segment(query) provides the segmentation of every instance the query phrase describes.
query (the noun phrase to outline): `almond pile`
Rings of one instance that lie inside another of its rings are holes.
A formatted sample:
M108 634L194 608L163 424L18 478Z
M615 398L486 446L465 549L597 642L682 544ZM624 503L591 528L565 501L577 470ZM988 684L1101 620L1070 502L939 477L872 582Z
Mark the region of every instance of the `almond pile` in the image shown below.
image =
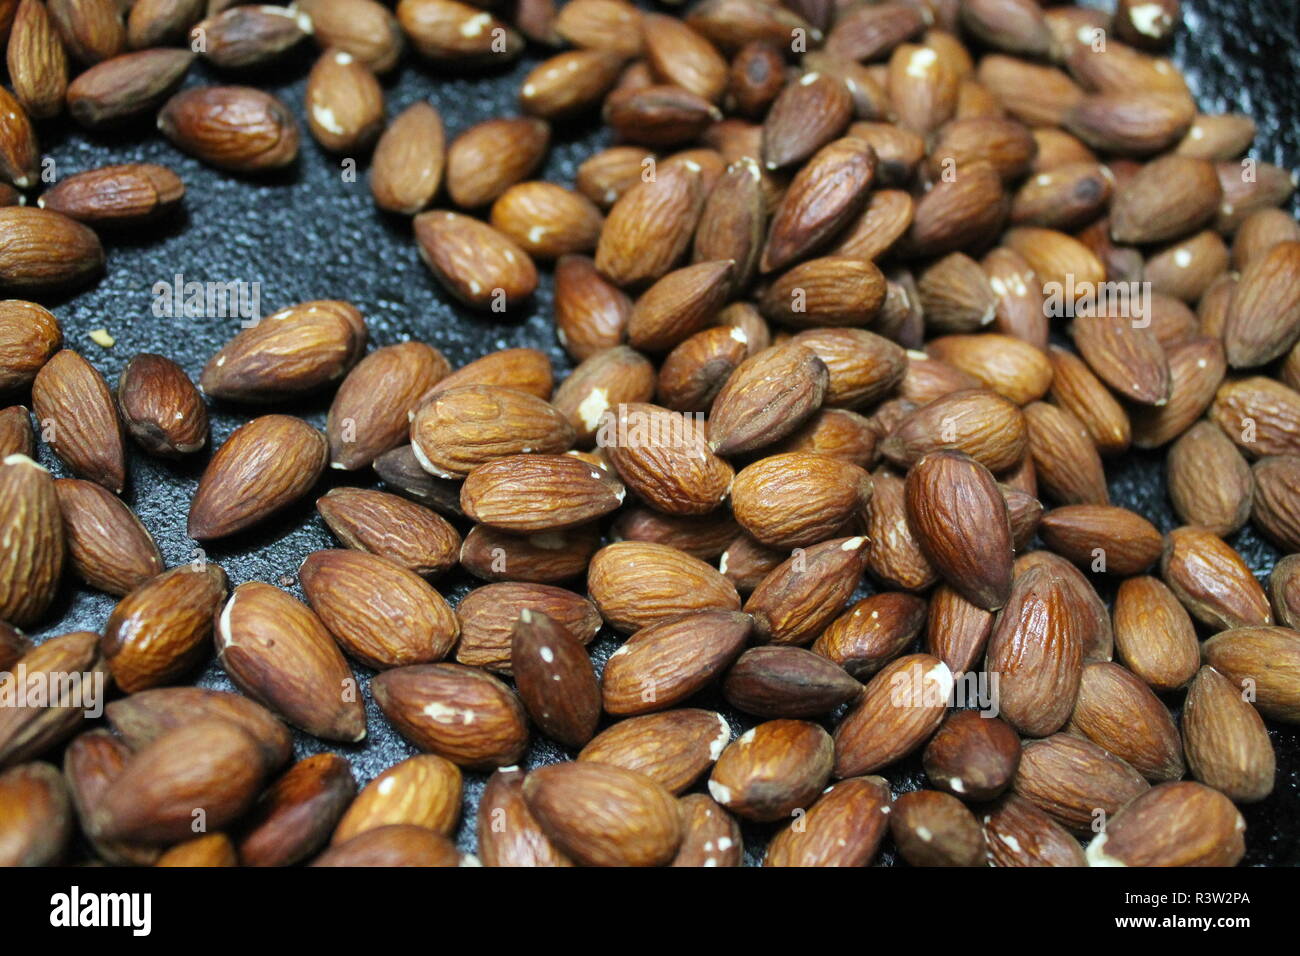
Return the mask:
M676 16L612 0L466 5L456 0L305 0L288 7L150 0L20 0L8 31L9 91L0 104L0 290L26 298L0 302L0 391L17 401L0 420L0 865L63 861L78 830L96 860L120 865L735 866L760 859L769 866L867 866L889 845L913 866L1236 865L1247 851L1242 805L1269 797L1277 771L1269 727L1300 722L1300 552L1279 559L1263 584L1229 541L1248 524L1285 554L1300 551L1300 229L1287 211L1295 177L1247 156L1255 130L1248 116L1201 114L1164 50L1179 23L1177 2L1119 3L1117 13L1023 0L703 0ZM574 365L566 378L535 348L495 350L459 368L418 340L371 346L365 315L354 304L329 299L289 305L232 336L196 378L165 355L135 355L112 387L33 298L62 293L103 270L101 232L169 215L186 190L170 169L140 163L81 172L43 189L33 123L66 111L92 130L147 113L178 148L241 176L286 167L301 149L300 119L324 151L366 158L377 209L410 217L419 253L448 295L487 318L517 308L553 273L555 337ZM381 81L412 55L457 72L548 50L519 87L519 111L447 136L437 109L422 101L389 120ZM207 455L209 400L245 411L245 422L207 457L187 512L195 560L167 569L151 532L122 500L136 452L181 461ZM297 581L234 580L203 552L311 497L339 547L303 555ZM305 117L253 86L178 86L196 55L233 74L274 68L310 37L322 51L307 81ZM1177 525L1111 503L1107 470L1134 449L1162 454ZM535 179L555 133L597 115L616 143L584 159L572 184ZM66 579L121 598L101 629L29 641L19 628L50 629ZM367 698L417 753L358 787L345 749L367 737ZM473 855L456 845L469 778L484 778ZM898 794L888 778L902 760L923 768L926 789ZM239 693L188 686L214 656ZM332 395L323 430L289 411ZM332 747L296 762L291 727ZM38 436L69 477L35 463ZM105 686L104 720L80 699ZM542 766L541 738L571 758Z

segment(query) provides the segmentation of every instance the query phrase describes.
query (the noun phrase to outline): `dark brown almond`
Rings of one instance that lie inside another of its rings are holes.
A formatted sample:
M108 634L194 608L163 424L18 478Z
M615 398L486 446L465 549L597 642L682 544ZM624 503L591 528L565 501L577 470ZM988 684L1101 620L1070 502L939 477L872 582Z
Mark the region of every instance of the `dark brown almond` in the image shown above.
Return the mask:
M951 586L942 583L931 595L927 625L926 650L943 661L954 674L963 674L969 671L983 653L995 621L994 614L970 602Z
M905 488L907 517L924 553L947 582L975 604L993 611L1005 605L1011 590L1012 539L1006 504L992 477L982 465L961 453L941 451L924 456L909 472Z
M748 595L774 570L787 558L785 553L762 545L746 534L740 533L728 544L718 560L719 567L725 578L731 582L741 594Z
M1255 526L1284 550L1290 552L1300 550L1300 457L1288 456L1273 456L1260 459L1253 467L1254 489L1251 518Z
M635 715L672 707L695 694L729 667L743 648L750 634L752 622L748 616L734 611L705 611L671 618L637 631L608 659L603 675L601 689L605 711L618 716Z
M1106 209L1113 192L1113 182L1107 169L1093 160L1055 166L1032 177L1015 193L1010 213L1011 222L1016 225L1036 226L1052 229L1070 230L1087 225Z
M10 767L30 759L59 744L79 729L90 711L103 702L104 681L107 673L99 648L99 635L86 632L75 632L48 639L22 657L18 671L4 673L0 678L0 694L12 704L0 710L0 767ZM23 695L21 681L32 687L40 685L54 689L54 694L45 702L35 695L30 699Z
M842 133L850 121L853 105L848 87L839 77L810 71L785 86L768 111L763 127L762 159L767 168L775 170L801 162Z
M128 45L135 49L172 45L185 39L190 27L202 17L206 5L199 0L180 0L174 3L163 0L140 0L131 7L127 17L127 33Z
M61 39L70 56L86 65L93 65L122 53L126 43L126 33L119 6L108 0L53 0L47 5Z
M1011 784L1020 760L1020 743L1014 730L1006 723L994 716L973 710L953 711L926 746L923 756L923 763L927 776L934 785L965 800L986 801L998 796Z
M17 629L5 623L0 629L0 671L10 672L15 664L26 654L30 652L34 646L29 638Z
M125 484L125 465L121 425L111 393L101 374L78 353L65 348L43 366L32 385L33 409L43 435L63 461L77 474L102 485L110 491L120 494Z
M676 867L736 867L742 865L744 850L742 834L739 823L711 798L703 794L690 794L678 800L683 830L683 839L676 856L670 865Z
M329 550L310 553L298 571L304 592L313 610L346 651L363 664L377 670L440 660L450 652L460 632L457 618L440 594L413 572L381 556L358 550Z
M77 479L59 479L55 483L65 533L69 559L75 572L92 587L119 596L125 595L163 570L162 558L152 537L138 518L122 501L99 485Z
M451 479L436 478L423 469L409 443L378 456L373 464L376 474L397 494L433 509L443 515L460 516L459 491L459 482Z
M1134 406L1131 411L1134 445L1140 448L1154 448L1173 440L1192 426L1215 400L1226 370L1225 354L1222 344L1217 338L1202 336L1169 348L1167 352L1171 377L1171 390L1168 404L1162 407ZM1224 414L1225 431L1232 427L1241 435L1249 434L1249 427L1242 421ZM1282 387L1271 382L1267 387L1271 390ZM1223 386L1230 393L1232 386Z
M1134 768L1084 737L1066 733L1059 733L1044 739L1025 742L1013 787L1017 795L1028 800L1075 834L1084 834L1107 825L1111 817L1131 800L1148 791L1148 784Z
M1095 373L1120 394L1143 405L1161 406L1168 402L1171 391L1171 379L1168 360L1153 332L1132 319L1116 315L1091 314L1076 317L1072 327L1074 343Z
M316 391L342 378L363 354L367 333L364 317L352 304L335 300L316 300L289 306L249 325L230 340L206 363L199 383L206 394L217 398L250 403L266 403Z
M582 643L563 626L542 613L523 608L514 627L511 649L511 663L517 689L526 709L545 735L565 746L577 748L586 744L594 734L601 712L601 695L591 663Z
M814 718L830 713L842 704L853 700L861 691L861 685L836 664L819 655L797 647L768 646L753 648L743 653L728 672L723 688L727 701L742 711L766 718Z
M241 690L280 713L287 721L323 739L353 742L363 739L366 731L364 710L354 676L326 627L309 608L278 588L254 580L236 588L219 617L214 629L219 661Z
M505 582L488 585L471 591L462 598L456 609L461 635L455 658L463 664L509 674L511 669L511 646L513 630L524 609L543 615L565 629L566 633L584 645L590 643L600 626L601 620L598 612L591 602L573 592L549 585Z
M803 645L810 643L840 612L859 583L866 558L866 537L858 536L827 541L793 552L791 557L770 571L756 586L743 608L754 618L754 631L761 641L779 644Z
M1204 226L1214 217L1223 194L1213 164L1205 160L1172 154L1146 164L1131 178L1118 188L1111 206L1110 222L1112 235L1116 242L1131 244L1153 243L1181 238Z
M918 591L926 588L939 577L922 550L907 515L904 480L882 466L874 472L872 499L866 510L866 531L869 539L867 567L873 577L889 586Z
M425 664L386 670L371 680L371 690L381 710L402 736L422 750L436 753L466 768L485 769L515 764L529 743L525 712L517 697L505 684L485 672L455 664Z
M977 262L963 253L950 253L927 267L919 277L918 290L928 330L946 333L963 333L976 331L992 322L996 312L996 296L986 274Z
M89 68L74 79L67 89L68 109L73 118L82 125L94 129L114 126L157 108L182 79L196 56L189 50L159 48L112 56Z
M650 352L665 352L706 327L724 303L728 294L734 263L727 261L701 262L671 272L661 278L636 301L627 326L628 343L635 348Z
M657 391L660 402L670 409L686 412L705 412L731 373L747 356L747 337L743 329L733 326L718 325L699 332L683 341L664 359L658 374Z
M927 607L925 601L912 595L899 592L883 592L863 599L855 604L829 625L813 645L812 650L842 667L855 679L864 680L900 654L912 643L925 623Z
M812 350L795 343L769 350L745 360L733 373L715 399L708 425L709 444L717 454L729 455L751 450L774 442L788 435L820 406L829 383L829 374L825 365Z
M22 190L36 185L39 174L39 146L31 121L23 105L7 90L0 90L0 117L0 173L0 177Z
M1076 839L1053 819L1029 801L1010 793L999 801L982 820L990 864L999 867L1081 867L1087 865L1083 851Z
M41 466L21 453L12 453L0 461L0 531L9 543L0 554L0 619L18 626L27 626L39 620L54 599L62 572L67 548L57 489L49 473Z
M891 808L890 821L891 832L902 856L911 866L983 866L986 861L985 838L980 824L972 813L956 798L938 791L921 790L901 794Z
M141 163L101 167L67 177L42 194L37 205L98 228L139 225L167 217L177 209L184 195L184 185L177 175L162 165Z
M265 773L256 741L235 724L210 720L197 722L171 730L136 752L91 810L90 828L97 838L170 844L191 837L196 819L205 826L222 827L238 818L254 801Z
M1159 90L1131 90L1089 94L1078 100L1062 117L1062 126L1093 148L1128 156L1142 156L1160 152L1176 144L1187 132L1195 117L1195 104L1185 91L1171 92Z
M731 164L706 199L693 240L692 260L696 262L733 261L729 287L734 293L744 290L753 278L764 239L767 216L766 202L763 193L762 173L756 161L748 156Z
M63 771L71 801L83 831L89 831L92 809L108 786L121 772L132 755L132 749L109 730L101 728L81 734L69 742L64 752ZM96 855L105 862L122 865L150 865L158 859L161 849L152 846L99 840L88 837Z
M1235 802L1245 803L1261 801L1273 790L1276 771L1276 756L1266 728L1257 711L1244 698L1241 690L1211 666L1201 667L1189 688L1182 714L1182 733L1189 771L1196 779L1218 790Z
M841 781L830 786L808 811L776 835L769 845L763 866L866 866L871 862L888 827L892 799L888 782L877 776L863 776Z
M1122 810L1088 846L1087 857L1090 866L1235 866L1245 853L1244 838L1245 822L1230 800L1218 791L1189 781L1161 785L1140 796Z
M829 378L823 401L826 406L856 408L873 403L891 392L902 379L908 365L905 350L882 336L864 329L834 328L814 328L799 333L791 339L791 344L803 346L813 352L827 367Z
M375 146L370 173L370 189L377 205L383 210L410 215L419 213L431 203L441 184L445 162L445 134L442 118L436 108L428 102L418 101L399 113L385 129Z
M650 85L644 87L618 89L606 99L603 115L604 122L612 128L620 139L655 147L682 146L694 141L714 122L721 118L718 109L707 99L676 85Z
M981 164L969 168L960 176L950 181L940 180L916 202L913 220L904 240L907 250L918 256L933 256L959 250L993 237L1005 218L1007 204L1000 175L991 166Z
M268 415L254 419L237 429L214 454L200 481L190 505L188 533L197 540L209 540L227 536L254 525L305 495L323 473L328 455L327 441L323 435L300 419L282 415Z
M761 270L766 273L781 269L802 259L826 244L831 237L863 210L875 172L875 154L869 145L860 140L848 137L830 143L818 151L795 176L774 212L760 263Z
M201 20L190 31L191 45L200 40L202 54L219 69L246 70L269 65L281 60L312 31L311 18L300 10L266 5L234 6Z
M1300 557L1289 555L1278 561L1270 575L1270 595L1275 617L1279 624L1296 630L1300 620L1300 561Z
M208 413L201 395L182 368L170 359L151 353L140 353L129 361L119 377L117 391L117 405L128 434L149 453L164 457L177 457L198 451L206 444L208 435Z
M296 763L270 785L250 812L237 843L239 860L243 865L258 867L291 866L313 855L325 845L338 820L356 795L356 783L348 760L336 754L324 753L310 756Z
M189 89L175 95L163 106L158 116L158 127L177 147L218 168L239 173L257 173L282 168L293 163L298 155L299 134L296 122L284 103L272 95L250 87L234 86L209 86Z

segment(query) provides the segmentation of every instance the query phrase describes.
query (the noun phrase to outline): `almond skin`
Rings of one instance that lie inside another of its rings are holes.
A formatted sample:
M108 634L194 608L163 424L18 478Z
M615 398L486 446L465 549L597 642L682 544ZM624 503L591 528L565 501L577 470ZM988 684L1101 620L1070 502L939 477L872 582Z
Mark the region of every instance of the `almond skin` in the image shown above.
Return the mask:
M132 511L119 499L97 484L76 479L59 479L54 483L59 499L69 558L77 574L93 587L118 596L124 595L163 570L162 558L152 537Z
M706 611L665 620L637 631L609 658L603 675L602 692L605 711L615 715L635 715L674 706L697 692L725 670L740 653L749 635L752 622L748 616L734 611Z
M568 455L527 454L506 456L478 465L467 477L461 488L461 504L466 516L502 531L524 534L561 530L592 522L617 509L624 499L625 489L613 474Z
M195 808L203 809L205 825L221 827L237 818L255 799L265 771L255 740L237 726L221 721L200 721L168 732L136 753L105 792L92 811L91 830L100 839L171 843L191 837Z
M730 744L718 759L708 781L709 794L722 806L745 819L768 821L783 819L799 808L806 807L823 789L831 773L835 748L830 737L818 724L794 720L775 720L759 724Z
M289 866L315 854L326 842L336 823L356 794L356 783L347 760L335 754L324 753L310 756L296 763L269 786L252 810L238 843L239 860L248 867Z
M160 355L142 352L129 361L119 377L116 395L118 408L127 431L137 444L150 454L171 458L194 453L206 445L208 437L208 413L201 395L183 369L174 362Z
M371 680L371 690L381 710L402 736L423 750L436 753L470 770L514 765L528 745L528 730L524 710L515 694L501 682L485 672L455 664L425 664L387 670Z
M588 866L656 866L671 862L683 837L677 802L668 791L646 776L621 768L582 761L548 765L530 772L524 782L523 792L529 808L548 837L575 861Z
M953 676L945 664L928 654L915 654L900 658L883 668L867 685L857 704L835 729L835 773L836 778L852 777L890 765L920 747L932 735L944 718L953 686Z
M303 302L280 310L250 326L226 343L205 365L200 381L204 393L215 398L252 403L282 401L286 396L310 394L340 379L360 358L366 341L366 323L360 312L349 303L333 300Z
M941 451L924 456L908 473L905 490L908 519L925 554L947 582L975 605L995 611L1007 602L1011 589L1012 542L1010 524L1004 499L988 471L972 459L955 452Z
M578 756L578 760L617 766L646 775L677 795L690 788L713 764L731 739L731 729L726 720L716 712L691 708L678 708L621 720L608 727L588 743Z
M717 570L701 561L669 546L643 542L620 542L603 547L591 560L588 572L588 587L591 598L606 621L619 632L630 633L685 613L713 610L737 611L740 603L734 587Z
M1100 811L1110 817L1133 798L1147 792L1148 786L1137 771L1122 760L1083 737L1060 733L1043 739L1024 743L1019 769L1012 785L1016 794L1029 800L1064 826L1077 833L1086 833L1097 823Z
M1176 528L1168 534L1161 562L1161 576L1191 614L1205 624L1221 629L1271 624L1271 612L1264 591L1239 554L1219 537L1206 530L1193 527Z
M1108 662L1090 662L1084 668L1071 721L1073 727L1112 753L1122 758L1153 782L1178 779L1185 773L1181 739L1169 711L1140 679L1119 665Z
M178 685L141 691L110 703L107 708L109 720L115 730L133 750L138 750L172 729L201 720L212 719L235 724L243 729L258 742L263 761L270 771L282 766L290 757L292 741L289 731L268 709L241 694Z
M190 504L188 534L197 540L209 540L228 536L256 524L305 495L323 473L328 455L327 441L321 433L298 418L281 415L267 415L252 420L236 430L211 458Z
M330 407L326 428L330 446L331 468L354 471L370 464L380 455L403 443L409 434L409 415L417 409L422 397L451 371L450 365L438 350L422 343L407 342L381 348L362 359L348 374L340 386Z
M1273 791L1276 770L1275 752L1264 724L1257 711L1244 699L1240 689L1212 667L1206 666L1200 669L1189 688L1182 715L1182 733L1189 771L1196 779L1220 791L1237 803L1257 802Z
M226 598L228 583L224 569L214 564L206 564L200 568L184 565L145 581L124 597L113 610L105 627L102 648L117 685L129 693L171 682L191 670L205 656L207 639L217 612Z
M1090 866L1235 866L1244 854L1244 821L1229 799L1217 791L1193 781L1163 784L1138 797L1111 820L1105 832L1098 834L1088 846L1087 857Z
M219 661L239 688L281 714L289 722L323 739L353 742L364 739L366 728L364 711L351 670L323 624L311 610L281 590L261 582L248 582L236 588L214 626Z
M363 788L340 819L330 840L332 845L339 845L366 831L389 825L411 825L424 827L447 837L453 832L460 814L462 775L456 765L438 756L426 754L406 759L386 769Z
M678 800L682 819L683 839L678 851L670 865L676 867L736 867L742 865L744 854L743 839L739 823L709 797L703 794L690 794Z
M308 603L347 652L363 664L377 670L440 660L450 652L459 634L459 622L440 594L414 573L380 556L353 550L327 550L308 555L298 572Z
M33 412L55 451L75 474L99 484L116 494L124 489L126 477L122 428L111 393L101 374L76 352L65 348L42 367L32 384Z
M189 89L175 95L164 105L158 116L158 126L165 136L181 149L218 168L239 173L256 173L283 168L293 163L297 157L300 138L296 122L287 107L277 98L260 90L239 86L209 86Z
M0 555L0 618L17 626L26 626L38 621L55 598L67 551L59 501L54 481L46 470L25 455L14 453L0 461L0 529L11 544Z
M511 648L511 664L516 686L526 709L545 735L567 747L580 747L592 738L600 717L601 697L595 674L583 644L559 624L542 613L523 608L514 627Z
M927 745L923 755L923 766L932 784L965 800L984 801L997 797L1011 784L1020 760L1020 742L1011 727L1000 719L972 710L962 710L951 713Z
M764 867L867 866L873 859L888 828L892 797L888 782L877 776L862 776L840 781L829 787L803 817L794 821L773 838L764 857Z

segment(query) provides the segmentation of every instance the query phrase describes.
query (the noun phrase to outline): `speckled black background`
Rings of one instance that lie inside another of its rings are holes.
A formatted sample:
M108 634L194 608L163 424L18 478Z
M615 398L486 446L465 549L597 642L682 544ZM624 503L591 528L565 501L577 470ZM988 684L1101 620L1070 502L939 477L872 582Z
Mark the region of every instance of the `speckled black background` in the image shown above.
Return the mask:
M58 120L39 127L44 154L54 159L59 177L112 162L151 161L170 165L186 182L185 212L160 230L107 237L107 274L97 285L66 300L47 302L63 323L67 346L81 350L114 384L125 362L138 351L160 352L177 360L195 380L207 358L239 328L236 319L158 319L153 314L153 285L182 273L186 280L259 282L263 315L287 304L318 298L346 299L364 311L375 347L415 338L437 346L457 366L503 346L534 346L550 354L561 377L570 366L551 329L551 281L547 272L531 305L506 317L470 313L452 303L419 261L407 219L386 217L374 209L362 164L355 181L346 181L338 159L325 154L305 133L297 166L269 180L240 179L210 169L170 146L149 124L108 136L91 135ZM1240 110L1256 118L1260 131L1252 155L1293 169L1300 165L1300 0L1184 0L1186 28L1178 35L1174 56L1185 71L1204 111ZM515 90L539 56L532 52L505 72L472 76L438 74L408 54L403 68L385 82L389 117L421 98L440 109L451 137L479 120L516 111ZM312 506L314 496L252 533L207 547L235 584L257 579L279 584L301 597L295 570L307 553L336 545ZM191 559L194 543L185 536L188 502L209 453L180 464L155 461L132 450L126 499L153 533L169 566ZM1268 801L1245 808L1249 865L1300 864L1300 739L1296 727L1270 727L1278 755L1278 785ZM1159 455L1137 454L1109 467L1112 498L1168 529L1176 524L1166 498ZM389 728L367 693L369 735L363 746L336 748L350 759L360 785L415 751ZM67 584L36 639L76 629L100 630L114 603L111 597ZM315 53L308 44L293 61L264 76L231 79L197 64L186 85L244 81L275 91L301 116L305 78ZM590 125L557 130L541 177L569 185L580 160L608 139ZM1248 528L1231 540L1263 580L1278 556ZM474 814L485 777L467 773L459 844L474 849ZM253 412L229 406L213 407L210 448L217 446ZM923 785L915 760L886 773L900 791ZM567 756L547 740L537 740L526 758L528 767ZM322 427L330 396L290 409ZM748 827L746 833L748 863L757 863L769 829ZM453 603L477 583L462 575L438 583ZM215 659L197 681L205 687L231 688ZM92 343L87 332L106 327L117 341L110 350ZM605 633L592 647L599 666L617 644ZM297 734L297 757L323 750L322 742ZM43 446L40 460L59 476L68 472ZM737 733L754 722L726 710ZM878 862L895 862L888 840ZM341 479L330 472L318 492ZM722 706L706 697L701 706Z

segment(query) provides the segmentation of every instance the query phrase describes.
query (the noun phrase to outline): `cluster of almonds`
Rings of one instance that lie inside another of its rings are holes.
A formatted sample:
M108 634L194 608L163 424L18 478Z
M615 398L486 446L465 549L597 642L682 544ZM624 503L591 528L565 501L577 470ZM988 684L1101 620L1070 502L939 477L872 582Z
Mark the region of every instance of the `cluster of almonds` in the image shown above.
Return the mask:
M532 348L497 351L454 371L436 348L413 341L367 351L366 320L350 303L317 300L281 310L235 336L202 370L205 396L240 406L268 406L337 386L324 431L274 412L247 421L212 455L192 500L188 533L202 543L242 532L311 493L326 470L375 471L391 491L336 486L316 506L343 548L309 554L298 574L307 603L259 580L237 585L205 557L166 571L150 533L118 496L126 482L125 434L152 456L191 456L207 444L206 402L182 368L160 355L136 355L112 391L39 304L0 303L0 392L28 389L44 440L77 478L54 479L36 463L28 410L0 411L0 668L45 677L106 675L121 692L96 730L67 700L0 708L0 864L57 861L78 825L100 860L139 865L455 865L463 770L491 773L478 810L478 859L489 865L739 865L742 821L774 825L767 865L867 865L887 832L913 865L1234 865L1245 851L1240 803L1262 800L1274 788L1275 758L1264 720L1300 721L1300 554L1278 561L1267 593L1225 538L1249 522L1285 551L1300 552L1300 226L1280 209L1295 185L1282 169L1241 159L1254 134L1248 117L1199 115L1177 69L1155 54L1178 20L1174 1L1120 2L1118 14L1018 0L858 2L705 0L680 19L609 0L521 0L512 21L448 0L305 0L295 8L209 8L178 0L136 0L124 27L112 0L21 0L8 50L17 103L3 103L2 170L19 187L35 182L13 136L26 111L97 124L155 108L186 69L190 53L153 47L195 36L213 63L231 69L268 64L311 30L326 50L307 83L308 127L327 150L375 150L370 181L379 207L408 214L431 271L468 306L505 310L533 293L537 260L555 260L556 334L578 366L556 387L548 357ZM59 230L0 218L0 285L35 289L88 275L89 223L138 218L150 192L179 201L180 183L153 168L67 179L44 197ZM444 146L438 112L418 103L384 129L379 73L397 65L404 40L438 64L482 64L516 55L530 42L574 45L531 71L519 94L525 118L490 120ZM297 127L283 104L249 87L202 87L172 97L158 117L165 135L210 163L244 172L282 165L297 153ZM326 752L290 765L289 724L325 741L361 741L367 720L350 659L375 671L368 688L389 722L421 751L357 789L347 759ZM1132 448L1167 449L1170 499L1184 525L1164 535L1142 516L1109 503L1104 463ZM622 142L583 163L575 189L527 180L547 151L549 125L599 108ZM16 628L42 622L67 566L89 586L122 597L102 630L29 643ZM88 68L65 91L23 58L65 48ZM1150 283L1138 311L1074 297L1106 281ZM931 788L897 795L877 773L918 752ZM972 676L995 682L998 717L949 706ZM736 740L722 715L689 704L717 684L730 707L759 721ZM577 753L574 760L520 771L534 731ZM458 566L484 582L452 608L429 582ZM244 695L181 686L212 654ZM626 638L598 675L586 647L604 624ZM1060 287L1072 350L1049 341ZM427 210L445 182L453 210ZM1094 583L1119 584L1110 610Z

